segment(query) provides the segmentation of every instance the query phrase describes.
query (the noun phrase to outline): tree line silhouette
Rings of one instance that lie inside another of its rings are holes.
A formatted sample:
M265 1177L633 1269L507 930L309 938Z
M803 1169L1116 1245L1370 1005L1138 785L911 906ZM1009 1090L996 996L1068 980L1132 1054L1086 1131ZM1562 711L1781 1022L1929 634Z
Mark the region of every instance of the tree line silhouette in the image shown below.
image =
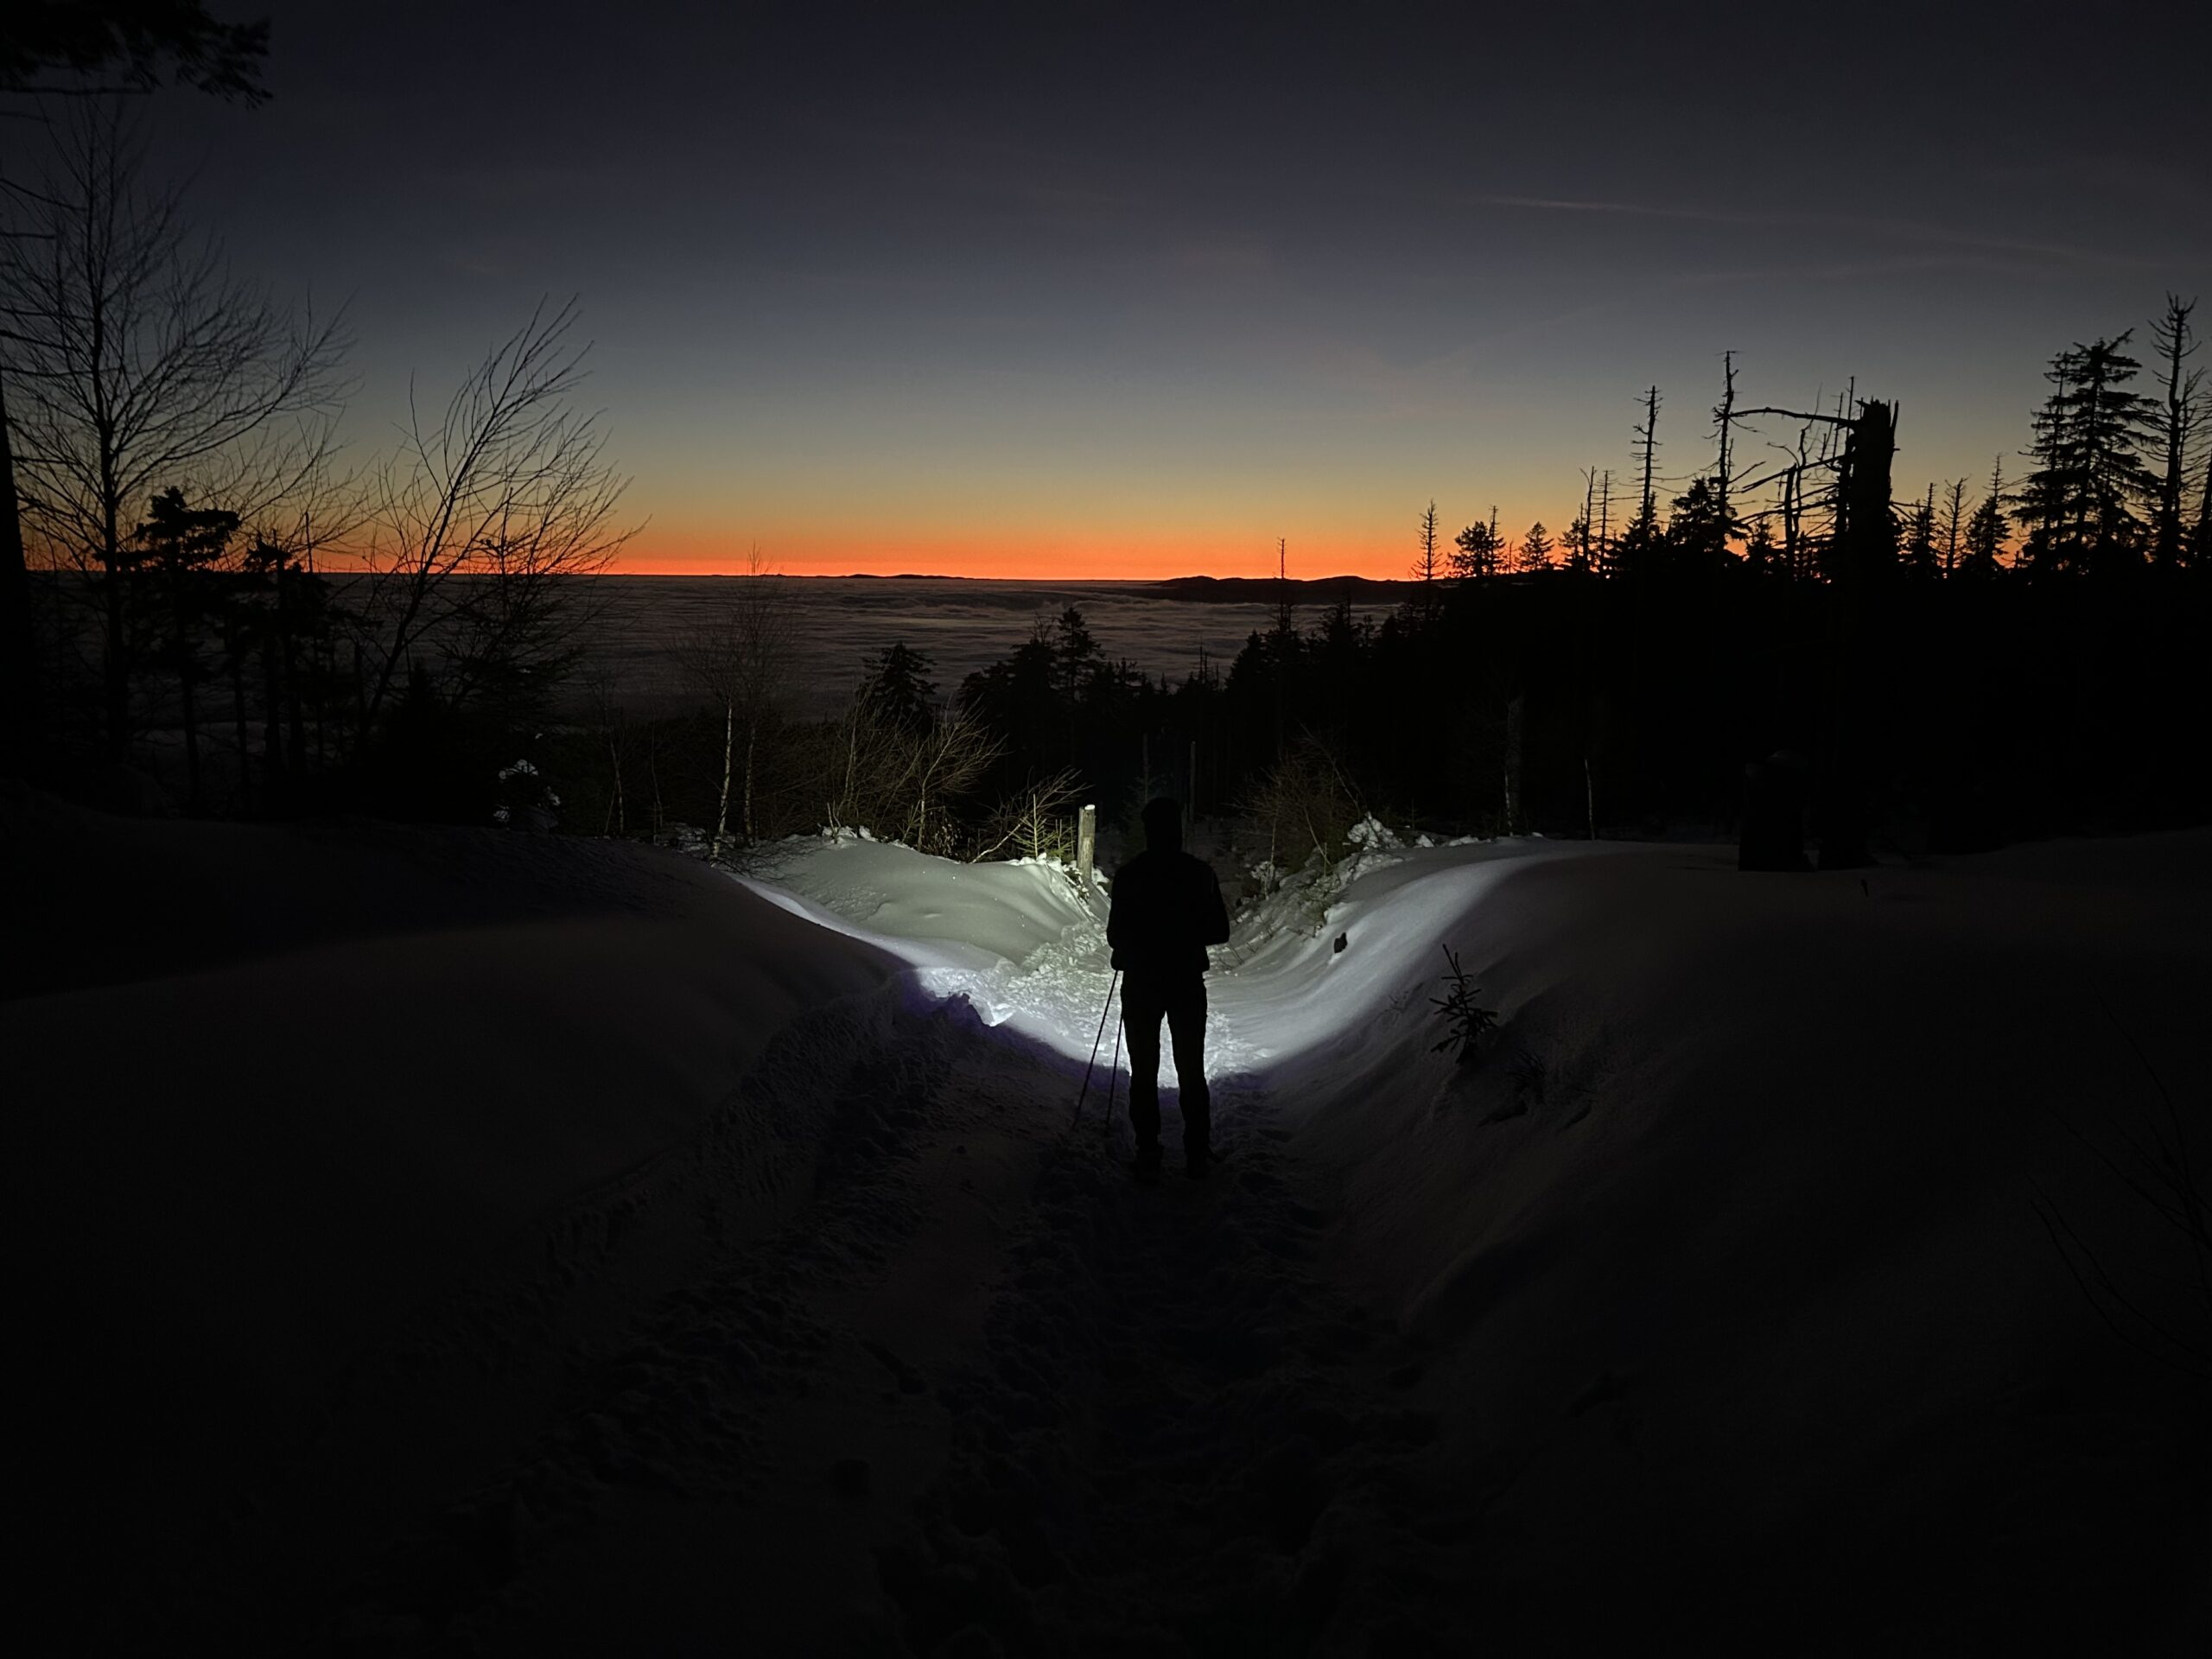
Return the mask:
M1351 583L1301 625L1287 581L1274 626L1253 632L1225 671L1203 663L1179 683L1148 683L1106 659L1073 612L966 685L962 701L1004 745L991 775L998 785L1066 765L1131 799L1166 779L1203 808L1242 806L1344 830L1366 812L1440 829L1587 835L1738 829L1764 799L1801 818L1827 868L1866 863L1876 846L1967 851L2013 836L2201 821L2209 803L2195 753L2212 563L2212 426L2188 301L2171 295L2154 325L2156 396L2140 391L2131 331L2056 353L2014 484L1999 460L1977 500L1961 479L1897 499L1897 410L1848 391L1829 409L1743 408L1730 355L1711 430L1713 459L1662 507L1656 387L1643 394L1636 493L1622 501L1610 474L1591 468L1564 533L1502 534L1494 512L1446 540L1433 502L1419 516L1409 580L1379 618ZM1795 429L1773 465L1744 460L1746 439L1777 419ZM1746 861L1796 862L1789 846Z
M865 824L946 851L1053 844L1050 823L1078 795L1120 810L1166 789L1201 811L1256 813L1274 842L1330 849L1365 814L1451 831L1666 834L1753 823L1746 861L1796 862L1790 829L1810 831L1823 865L1862 863L1878 844L1972 849L2013 836L2201 820L2208 800L2194 753L2212 548L2212 427L2189 300L2172 295L2151 325L2056 351L2018 457L1900 493L1898 410L1855 389L1807 409L1744 404L1728 353L1699 467L1671 481L1660 470L1662 395L1644 390L1630 470L1586 468L1560 528L1501 529L1495 511L1452 531L1427 504L1403 582L1324 588L1279 580L1274 624L1173 681L1137 672L1071 607L943 696L928 658L900 644L871 659L839 718L799 720L789 708L792 613L764 565L677 648L697 711L638 720L589 653L596 584L623 542L620 479L576 397L583 370L574 307L542 307L363 470L340 474L333 433L346 393L345 321L282 308L190 230L179 194L148 185L132 121L93 99L48 122L44 170L9 188L0 255L0 622L9 665L0 715L6 770L105 804L235 815L344 810L660 835L690 823L715 853L828 823ZM177 74L225 94L251 93L258 36L188 34L181 45L57 38L0 66L0 93L51 72Z

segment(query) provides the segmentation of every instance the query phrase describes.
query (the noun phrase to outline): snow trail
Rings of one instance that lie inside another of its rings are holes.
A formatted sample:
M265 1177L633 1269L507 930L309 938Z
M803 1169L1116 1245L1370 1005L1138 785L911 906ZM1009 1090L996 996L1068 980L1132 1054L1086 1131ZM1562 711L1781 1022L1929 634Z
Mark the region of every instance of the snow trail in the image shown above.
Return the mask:
M1303 1653L1327 1630L1395 1652L1422 1652L1441 1641L1443 1573L1419 1529L1431 1506L1417 1465L1437 1426L1432 1414L1386 1402L1419 1378L1419 1354L1313 1271L1313 1246L1328 1220L1311 1202L1265 1094L1246 1085L1218 1091L1215 1122L1224 1160L1204 1185L1169 1173L1156 1188L1130 1179L1125 1121L1109 1135L1086 1133L1056 1147L1039 1171L1028 1222L1009 1246L1018 1287L994 1307L981 1358L942 1391L956 1422L948 1466L917 1509L925 1541L882 1552L882 1573L912 1649L926 1653L973 1624L1012 1652L1064 1646L1095 1653Z
M1125 1111L1067 1132L1074 1083L1063 1058L1009 1038L961 1002L906 1007L842 1065L807 1202L764 1236L728 1238L611 1337L569 1347L568 1409L491 1481L449 1497L390 1543L324 1632L362 1649L527 1653L668 1631L678 1651L724 1651L740 1630L753 1649L896 1654L1065 1647L1085 1653L1305 1652L1324 1630L1417 1653L1442 1641L1448 1519L1419 1477L1435 1420L1402 1401L1421 1374L1421 1351L1327 1281L1313 1255L1327 1224L1264 1091L1231 1082L1215 1098L1221 1163L1206 1182L1134 1180Z
M1613 849L1570 863L1543 846L1387 849L1332 888L1263 899L1210 983L1209 1049L1222 1163L1207 1182L1131 1178L1125 1071L1068 1122L1109 976L1093 898L1047 866L957 867L878 843L806 849L776 913L713 877L671 888L734 947L677 954L651 983L725 993L694 1011L690 1075L726 1078L680 1135L521 1228L488 1272L332 1389L322 1433L280 1471L240 1467L148 1560L115 1627L247 1650L881 1654L1605 1651L1675 1628L1732 1650L1861 1652L1898 1630L2024 1638L2088 1625L2131 1594L2145 1630L2189 1628L2169 1580L2201 1532L2202 1414L2118 1367L2090 1312L2051 1294L2015 1176L2054 1166L2020 1102L2095 1100L2110 1068L2093 1045L2044 1044L2045 1004L2020 1001L1996 956L2136 978L2152 1052L2178 1076L2196 1061L2204 935L2180 907L2168 957L2140 956L2168 888L2034 877L2033 859L1835 880L1738 881L1723 849ZM1500 1012L1491 1057L1466 1067L1434 1051L1438 936L1458 944ZM835 957L849 966L796 1016L730 993ZM2101 1241L2130 1237L2094 1168L2057 1190ZM652 1091L596 1101L624 1146ZM1961 1535L2011 1540L1975 1562L1929 1544ZM638 976L626 954L586 984Z

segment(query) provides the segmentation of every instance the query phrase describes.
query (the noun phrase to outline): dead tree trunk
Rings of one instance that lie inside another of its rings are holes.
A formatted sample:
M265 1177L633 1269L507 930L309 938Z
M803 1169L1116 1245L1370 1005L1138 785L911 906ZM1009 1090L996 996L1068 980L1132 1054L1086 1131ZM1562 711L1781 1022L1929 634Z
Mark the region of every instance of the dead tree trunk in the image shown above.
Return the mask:
M1872 862L1869 844L1878 779L1890 734L1883 594L1896 575L1895 527L1891 512L1891 472L1895 452L1895 423L1891 404L1866 399L1848 430L1839 489L1839 530L1833 577L1828 764L1823 770L1819 861L1821 869L1860 868Z
M1646 422L1640 429L1643 454L1643 474L1640 520L1647 528L1656 520L1656 499L1654 493L1654 464L1656 450L1656 418L1660 399L1659 390L1654 385L1648 390Z
M1715 480L1715 494L1721 530L1721 551L1726 552L1728 536L1732 459L1731 446L1733 395L1732 352L1724 353L1724 397L1714 410L1719 429L1719 451Z
M2190 340L2190 319L2196 301L2183 302L2170 292L2164 317L2154 327L2154 335L2166 359L2165 410L2158 436L2164 455L2153 537L2152 562L2167 567L2180 563L2183 550L2183 502L2187 460L2197 411L2201 372L2184 372L2183 362L2196 348Z

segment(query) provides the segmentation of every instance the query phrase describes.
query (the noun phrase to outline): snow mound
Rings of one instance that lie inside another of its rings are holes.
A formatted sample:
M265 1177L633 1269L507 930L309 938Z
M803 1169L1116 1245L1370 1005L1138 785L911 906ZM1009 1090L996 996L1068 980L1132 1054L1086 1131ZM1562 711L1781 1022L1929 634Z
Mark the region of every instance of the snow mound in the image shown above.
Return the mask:
M17 1221L46 1244L29 1295L39 1328L75 1332L50 1379L62 1402L116 1427L112 1456L179 1467L274 1440L335 1377L465 1287L496 1276L567 1271L567 1239L534 1234L611 1190L640 1191L658 1162L694 1144L718 1115L748 1111L737 1090L782 1032L823 1010L887 1000L896 963L735 890L696 861L635 845L372 825L277 827L124 821L22 797L0 802L5 866L3 942L15 963L0 1027L17 1122Z
M967 999L984 1019L1079 1058L1088 1056L1110 978L1103 896L1084 897L1071 870L1051 860L961 863L859 835L838 835L782 842L740 884L794 914L881 950L906 962L918 987L930 996Z
M1587 854L1567 842L1548 849L1510 840L1410 849L1373 819L1362 827L1354 853L1332 868L1313 867L1236 915L1230 943L1211 952L1208 1077L1249 1076L1295 1084L1301 1071L1340 1065L1368 1046L1382 1014L1404 1007L1441 963L1437 949L1503 874L1531 859ZM1113 982L1102 900L1086 903L1073 873L1049 861L961 864L893 843L845 834L782 842L744 884L792 912L900 957L926 995L968 999L985 1019L1087 1062Z

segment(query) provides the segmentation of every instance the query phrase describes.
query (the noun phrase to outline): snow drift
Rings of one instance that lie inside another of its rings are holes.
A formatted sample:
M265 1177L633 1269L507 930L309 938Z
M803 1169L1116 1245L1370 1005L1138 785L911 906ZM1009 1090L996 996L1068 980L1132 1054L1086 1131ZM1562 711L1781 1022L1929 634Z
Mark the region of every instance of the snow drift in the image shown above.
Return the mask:
M1743 876L1715 847L1370 843L1325 880L1248 905L1208 983L1222 1174L1208 1189L1131 1192L1066 1122L1109 988L1102 894L1051 863L962 866L849 835L786 842L744 881L636 847L466 832L118 823L20 796L3 802L8 982L0 1018L23 1136L16 1204L37 1246L32 1317L56 1342L44 1412L81 1451L59 1513L64 1548L159 1557L162 1540L259 1501L270 1457L296 1471L261 1535L328 1523L315 1495L346 1491L365 1538L433 1492L529 1468L636 1469L617 1444L746 1446L683 1414L777 1371L809 1436L879 1448L874 1507L836 1497L800 1456L753 1535L790 1581L747 1589L747 1618L803 1632L813 1572L890 1651L949 1640L1113 1643L1128 1601L1079 1567L1101 1536L1179 1542L1216 1472L1249 1525L1217 1559L1322 1650L1478 1634L1509 1651L1580 1651L1693 1627L1710 1646L1799 1651L2186 1649L2211 1602L2202 1390L2123 1348L2077 1290L2044 1224L2055 1213L2158 1319L2195 1317L2167 1230L2099 1159L2167 1090L2202 1162L2212 952L2204 832L2057 845L1836 875ZM730 1594L698 1510L628 1503L603 1555L570 1543L472 1613L486 1650L638 1628L657 1605L721 1619ZM796 1217L788 1280L749 1256L645 1319L664 1333L600 1393L570 1380L713 1240ZM916 1546L917 1517L988 1502L1007 1464L1061 1478L1009 1533L1037 1583ZM810 1160L842 1136L830 1084L864 1093L866 1155L910 1173L817 1203ZM1441 944L1456 950L1498 1023L1471 1065L1436 1052ZM1154 1425L1141 1481L1085 1464L1102 1398ZM314 1421L348 1376L370 1391L322 1443ZM580 1270L620 1231L630 1236L617 1279ZM1151 1274L1175 1275L1168 1325L1152 1318Z
M244 1476L229 1465L296 1445L345 1376L423 1336L423 1322L472 1287L496 1306L505 1289L563 1267L577 1211L650 1188L657 1162L691 1146L779 1035L801 1016L881 996L898 964L851 940L823 934L689 860L632 845L365 825L287 829L109 819L20 794L5 803L5 951L15 994L0 1008L16 1138L15 1216L34 1240L29 1294L40 1329L69 1332L41 1377L62 1420L96 1426L76 1447L71 1494L108 1547L130 1522L96 1497L118 1470L184 1487Z
M1879 1582L1881 1618L1933 1605L1915 1640L1970 1649L2000 1640L2173 1640L2208 1601L2202 1393L2123 1348L2075 1284L2048 1223L2074 1229L2153 1319L2202 1343L2187 1246L2098 1154L2119 1159L2170 1090L2202 1171L2211 1160L2212 1057L2201 1011L2212 996L2211 836L2190 831L1817 876L1742 875L1725 848L1516 843L1368 849L1319 885L1248 907L1210 978L1209 1075L1263 1094L1332 1200L1336 1260L1434 1355L1422 1389L1446 1426L1436 1455L1480 1493L1490 1628L1541 1648L1618 1628L1620 1603L1581 1607L1570 1592L1595 1560L1621 1596L1745 1637L1788 1627L1808 1651L1865 1626L1825 1600L1840 1582ZM965 873L893 847L802 845L779 878L866 938L1078 1060L1088 1052L1109 980L1102 942L1071 897L1033 926L1048 871ZM1435 1052L1445 944L1454 948L1499 1021L1475 1065ZM941 941L988 938L988 964L947 974ZM998 883L1020 883L1023 904L987 925ZM2062 1570L2075 1592L2055 1607L2049 1585Z

